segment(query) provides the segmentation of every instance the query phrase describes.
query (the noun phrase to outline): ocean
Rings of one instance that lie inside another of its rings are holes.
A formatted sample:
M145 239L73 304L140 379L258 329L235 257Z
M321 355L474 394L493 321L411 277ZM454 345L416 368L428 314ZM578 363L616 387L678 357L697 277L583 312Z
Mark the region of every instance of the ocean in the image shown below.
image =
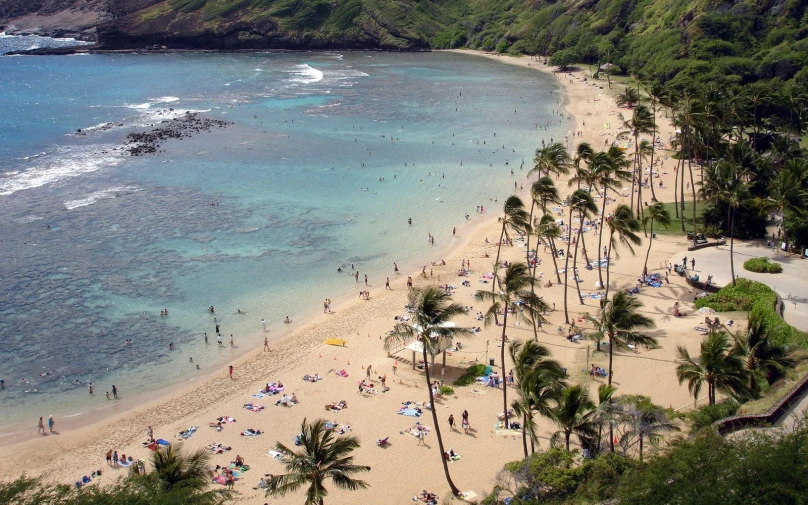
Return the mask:
M104 394L114 383L126 398L191 380L262 344L261 318L265 318L274 338L289 330L285 315L298 322L321 311L323 299L356 296L367 273L372 290L382 288L396 261L404 275L428 261L438 261L453 242L452 227L460 234L482 218L476 211L479 204L494 213L532 164L533 154L542 139L559 138L570 128L556 113L561 96L552 76L471 56L443 53L298 52L294 53L194 53L0 57L0 270L0 400L0 427L33 426L37 416L71 417L108 406ZM151 130L190 113L229 125L161 142L155 154L131 157L124 148L127 134ZM0 52L30 43L14 37L0 37ZM216 346L215 325L219 323L226 347ZM360 272L360 283L354 281L352 266Z

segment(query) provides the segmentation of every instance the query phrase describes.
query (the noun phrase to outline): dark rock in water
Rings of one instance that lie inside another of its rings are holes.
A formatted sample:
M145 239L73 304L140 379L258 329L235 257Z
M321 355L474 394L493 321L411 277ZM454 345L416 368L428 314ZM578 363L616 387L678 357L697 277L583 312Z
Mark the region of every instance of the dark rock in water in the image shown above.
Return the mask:
M233 124L232 122L207 118L198 113L186 112L184 116L162 121L159 126L147 132L134 132L128 134L124 149L132 156L137 156L156 153L162 142L169 139L177 139L188 138L198 133L210 132L212 128L223 128Z

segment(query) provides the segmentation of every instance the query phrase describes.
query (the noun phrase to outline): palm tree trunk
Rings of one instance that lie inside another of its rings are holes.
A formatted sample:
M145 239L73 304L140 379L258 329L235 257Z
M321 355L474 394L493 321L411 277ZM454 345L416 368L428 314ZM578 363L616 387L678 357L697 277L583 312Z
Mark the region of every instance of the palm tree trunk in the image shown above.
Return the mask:
M642 434L640 434L639 441L639 458L641 462L643 459L643 442L644 438Z
M632 181L630 201L630 207L632 215L634 211L634 197L635 183L639 181L637 181L638 174L637 173L637 162L638 152L637 135L635 135L635 150L633 163L632 170Z
M730 236L731 242L730 251L731 271L732 281L734 287L736 285L736 281L734 265L734 222L735 212L733 209L731 213L730 230Z
M611 335L609 335L609 362L608 375L607 382L610 387L612 383L612 378L613 372L612 368L613 366L613 350L614 344L613 339Z
M503 328L501 342L501 361L502 375L501 379L503 388L503 398L504 408L503 412L506 429L509 425L508 416L507 391L506 371L505 362L505 348L507 324L508 306L504 305Z
M426 345L423 345L423 357L425 365L424 369L431 408L433 421L435 427L435 431L439 446L440 456L443 466L446 479L454 496L457 496L460 491L453 482L449 472L448 463L444 457L445 451L439 424L436 411L436 406L432 390L428 362L428 357Z
M565 441L566 449L569 453L570 447L570 438L571 432L565 429Z
M527 422L527 413L523 414L522 438L523 443L524 457L526 458L528 457L527 438L526 432Z
M678 168L679 164L679 160L677 160L674 170L674 175L675 175L673 187L674 187L674 200L675 218L679 218L678 190L678 180L679 172Z
M650 232L649 243L645 260L644 264L644 268L643 271L647 271L647 264L650 254L653 238L653 229L654 221L653 216L650 221Z
M603 224L605 217L605 210L608 198L607 197L607 188L604 184L603 195L603 202L600 220L599 229L597 256L598 258L598 269L599 281L601 288L603 285L602 270L600 258L601 258L602 237L603 231Z
M652 132L652 147L650 160L649 179L651 189L652 197L652 201L656 203L656 197L654 187L653 176L654 166L654 162L656 139L656 102L654 99L652 102L653 123Z
M568 281L569 277L568 272L570 249L572 242L572 207L570 201L570 215L568 227L568 242L569 246L567 249L565 256L565 267L564 290L564 304L565 320L566 324L569 324L568 307L567 295L568 291Z
M679 183L680 185L680 189L679 193L680 197L680 203L682 216L681 223L681 228L682 232L685 232L684 216L685 210L684 193L685 189L684 172L685 165L684 156L684 139L683 141L683 145L680 151L680 158L681 168L679 169L680 175Z
M530 239L531 233L533 229L533 215L534 209L536 205L535 201L533 201L531 207L529 218L528 226L526 232L526 264L530 266L529 254L530 256ZM538 252L538 246L537 248L537 254Z
M604 299L608 299L609 288L610 278L610 268L611 264L610 260L611 246L611 234L609 244L607 251L607 268L606 266L607 277L606 281Z
M688 166L690 177L690 182L692 194L693 204L693 208L692 212L693 216L693 229L694 237L697 233L697 224L696 203L696 199L695 182L693 174L692 165L692 157L690 151L690 138L688 135Z
M494 277L492 280L492 293L495 293L497 286L499 278L497 273L500 266L500 262L499 261L502 244L505 236L506 226L506 222L504 217L503 219L503 224L498 246L497 253L493 269ZM498 323L498 318L495 312L495 323Z
M554 239L550 238L549 237L548 241L550 245L555 272L557 276L557 283L560 284L561 282L560 274L557 263L557 250L554 243ZM534 269L534 278L535 276L535 267Z
M580 246L582 238L582 223L579 228L574 256L573 267L573 279L575 279L577 292L579 299L580 304L583 305L583 299L581 295L580 288L580 283L578 282L577 269L577 260L578 250ZM581 216L581 223L583 222L583 218Z

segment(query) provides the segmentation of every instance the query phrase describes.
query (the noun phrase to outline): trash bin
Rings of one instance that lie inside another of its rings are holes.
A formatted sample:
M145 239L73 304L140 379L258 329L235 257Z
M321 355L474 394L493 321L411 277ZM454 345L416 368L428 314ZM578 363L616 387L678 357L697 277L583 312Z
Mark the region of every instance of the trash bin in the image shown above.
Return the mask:
M495 360L494 358L490 358L489 361L489 365L493 367L495 364Z

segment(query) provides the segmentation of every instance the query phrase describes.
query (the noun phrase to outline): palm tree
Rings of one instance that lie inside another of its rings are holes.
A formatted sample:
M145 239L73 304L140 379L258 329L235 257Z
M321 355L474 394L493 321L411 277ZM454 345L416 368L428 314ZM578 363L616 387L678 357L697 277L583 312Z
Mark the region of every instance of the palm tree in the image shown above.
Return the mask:
M606 208L608 201L608 194L609 190L615 190L622 188L622 183L631 179L631 172L627 170L629 163L625 158L624 152L616 146L612 146L605 152L601 152L595 155L590 158L590 169L596 176L597 184L602 190L603 205L602 204L598 238L598 265L599 285L603 286L601 254L603 231L603 225L606 213Z
M188 455L184 455L182 449L182 442L159 449L152 453L151 458L152 472L135 477L135 482L152 495L176 493L189 499L193 498L193 503L206 504L216 504L223 503L231 494L229 490L207 490L210 482L208 467L210 453L204 449L200 449Z
M686 348L678 346L678 356L677 376L680 384L687 380L689 391L697 402L702 387L706 383L708 390L708 401L711 406L716 404L716 391L721 391L737 397L747 396L748 390L746 385L747 379L741 350L733 347L727 334L722 331L712 331L701 343L698 359L692 358Z
M648 214L646 218L650 223L650 235L648 248L644 264L644 272L647 268L647 265L654 236L653 230L654 228L654 223L657 222L666 228L670 226L671 222L670 214L663 204L659 202L657 202L648 207Z
M654 121L652 134L650 166L650 174L652 199L656 202L656 197L654 189L653 179L654 159L657 134L656 125L657 104L661 104L664 98L666 92L664 86L657 80L653 80L650 85L646 88L646 92L649 96L651 104L651 110Z
M351 475L372 470L369 466L355 465L351 453L360 446L358 439L352 436L336 436L334 430L326 426L326 421L318 419L309 424L304 417L301 428L302 450L298 453L277 441L275 450L281 453L281 460L289 473L270 477L266 495L281 497L308 484L305 505L323 505L324 499L328 494L325 484L325 479L331 479L337 488L353 491L367 488L368 484L364 481L352 478Z
M745 179L748 173L744 166L730 159L722 159L717 163L710 166L706 172L704 185L701 190L706 199L710 200L716 204L723 203L727 205L727 218L730 234L730 257L732 281L734 286L736 282L734 263L734 231L735 215L738 208L745 203L748 193L748 189Z
M801 213L808 198L808 190L806 186L808 182L808 162L804 159L795 158L788 161L777 173L770 183L769 188L769 200L780 212L783 217L782 223L783 235L783 240L787 245L788 253L791 249L788 245L787 225L786 220L786 211Z
M792 360L787 357L787 351L785 346L773 344L769 336L769 331L762 317L755 313L751 313L747 331L733 335L734 347L739 355L743 356L744 366L749 375L749 391L755 393L760 390L759 380L762 376L770 385L781 376L783 372L793 364Z
M663 434L674 431L679 431L678 427L672 423L665 410L661 407L652 403L649 398L642 396L636 397L628 397L630 403L624 411L625 417L629 419L630 423L630 429L625 435L629 437L637 437L639 449L639 460L643 460L644 442L646 438L653 446L662 440Z
M655 328L655 323L652 319L640 313L643 303L636 297L630 296L626 291L619 291L609 300L605 298L600 301L600 315L598 319L588 317L589 321L595 324L596 331L591 334L590 338L596 338L599 344L602 339L609 339L609 367L608 384L611 385L612 379L613 351L615 347L622 349L628 349L629 344L634 345L657 346L656 338L640 333L640 330Z
M451 302L451 295L444 290L433 286L411 289L409 296L409 304L412 308L411 321L398 323L391 334L386 337L384 343L385 350L389 351L399 345L408 343L416 339L422 342L425 377L431 408L432 416L446 479L454 495L460 492L451 479L447 463L443 457L444 448L431 385L429 358L447 346L447 342L457 337L471 336L472 332L467 328L456 327L449 324L454 317L468 313L463 305Z
M616 209L611 219L607 220L607 225L609 229L609 236L607 252L607 276L605 288L605 296L607 296L610 288L610 278L611 256L612 250L615 250L615 257L619 258L615 248L619 243L627 248L633 256L634 252L633 245L640 245L641 239L636 233L641 227L639 221L635 219L629 207L624 204L620 204Z
M572 215L574 211L580 220L578 230L578 238L580 236L583 225L584 219L588 217L593 213L597 212L597 207L591 195L588 191L582 189L578 189L569 197L570 219L568 226L568 243L571 248L573 241L573 230ZM568 247L565 257L564 303L565 317L566 324L569 322L567 299L569 274L569 261L570 251ZM577 277L574 266L573 276L577 281ZM574 258L577 260L577 253Z
M635 151L634 156L633 167L631 208L633 212L635 183L641 188L642 173L641 170L640 155L639 146L640 148L639 136L645 134L649 134L653 132L656 126L653 113L647 106L642 104L637 106L633 109L631 120L626 120L620 113L620 118L623 122L623 126L630 130L622 133L629 133L634 139ZM639 216L641 204L640 201L641 189L638 189L638 207L637 212Z
M631 108L640 102L641 98L638 91L633 88L626 86L625 90L621 93L616 96L616 106L621 107Z
M552 174L556 175L569 174L569 167L571 160L565 145L559 142L555 142L544 148L537 150L534 160L534 168L527 173L529 178L538 173L540 177L548 177Z
M514 365L515 385L519 397L512 404L515 414L523 418L522 433L524 456L528 457L527 434L530 433L531 443L536 439L535 423L532 418L536 412L549 418L550 412L549 401L552 397L554 390L558 388L564 375L560 365L557 361L549 359L550 353L547 347L533 341L522 342L516 341L509 346L509 354Z
M553 403L552 412L552 420L561 430L554 435L554 437L560 433L564 433L565 445L568 452L570 447L570 437L573 433L579 436L583 445L588 444L597 433L596 424L593 418L594 405L589 396L588 390L580 385L572 385L561 390Z
M549 308L547 304L530 290L535 280L526 264L519 262L509 264L502 276L495 280L499 286L500 292L477 291L475 299L479 301L487 301L491 304L484 317L484 325L488 326L495 321L498 313L502 312L503 317L501 343L501 364L503 381L506 376L505 355L508 314L512 312L514 317L530 324L535 324L537 320L544 320L541 313ZM503 410L506 426L508 421L507 385L503 383Z
M609 423L609 444L612 452L614 452L614 445L612 436L613 428L613 424L618 413L614 403L614 394L617 390L616 386L608 384L600 384L598 388L598 405L593 412L593 420L597 425L597 453L601 453L602 435L603 425Z
M498 271L500 267L500 252L504 241L509 240L508 233L508 229L515 231L524 231L530 227L529 214L525 211L523 201L516 195L512 195L505 201L503 209L503 215L500 219L502 226L501 233L497 249L497 253L494 264L494 279L492 283L492 293L496 291L497 287Z
M557 277L557 281L560 285L561 280L557 262L557 250L555 244L555 240L561 236L561 231L553 216L549 214L544 214L536 226L537 235L546 241L550 248L555 271ZM534 269L534 277L535 275L535 267Z
M551 178L545 176L534 182L531 188L532 201L529 220L528 220L526 244L526 262L530 265L530 236L533 231L546 239L553 240L553 237L548 237L541 234L541 231L547 232L547 230L539 230L545 216L547 216L547 203L560 203L558 192ZM533 216L534 210L537 205L542 209L542 221L535 220ZM535 273L538 266L538 254L536 251L536 257L533 264L532 274L535 278ZM536 339L538 338L536 326L534 324L534 335ZM551 243L551 250L554 254L554 243ZM556 262L555 255L552 261ZM535 250L538 251L538 245ZM560 284L560 276L558 281Z

